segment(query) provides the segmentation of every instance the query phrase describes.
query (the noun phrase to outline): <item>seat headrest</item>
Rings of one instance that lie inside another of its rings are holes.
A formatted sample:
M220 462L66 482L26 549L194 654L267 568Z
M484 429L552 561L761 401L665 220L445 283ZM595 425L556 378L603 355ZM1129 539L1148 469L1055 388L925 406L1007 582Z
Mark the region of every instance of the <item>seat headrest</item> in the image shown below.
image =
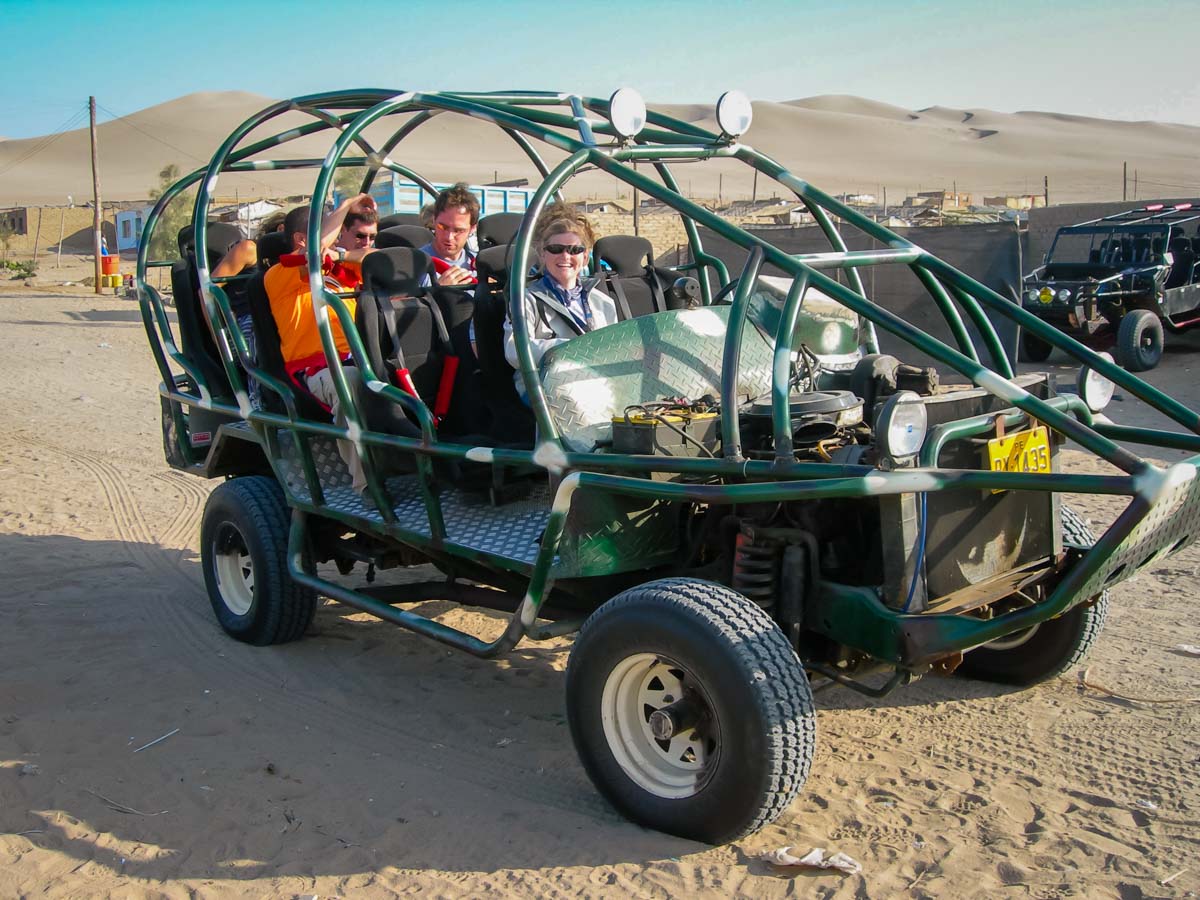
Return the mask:
M419 213L396 213L378 219L378 230L382 231L389 228L400 225L407 225L424 227Z
M429 257L422 251L408 247L389 247L367 254L364 258L361 265L364 290L373 290L390 295L414 295L420 292L422 279L429 267Z
M242 240L244 236L238 227L230 223L216 222L210 221L207 226L207 246L210 266L214 265L226 252L231 245ZM178 237L178 243L181 256L186 257L189 252L194 252L194 226L190 224L180 230Z
M282 232L270 232L257 240L257 253L260 266L269 267L279 261L279 257L292 251L292 237Z
M432 232L420 225L405 225L395 225L379 231L376 238L376 249L383 249L395 247L406 247L418 249L430 243L432 239Z
M481 280L490 276L506 282L513 262L515 246L510 244L489 247L480 250L476 257L476 269ZM530 268L536 264L536 254L530 247L528 260Z
M652 263L654 258L651 242L641 236L614 235L599 239L595 244L594 251L597 262L607 262L619 276L637 275L642 273L647 262Z
M477 236L481 248L509 244L513 242L522 222L524 217L523 213L509 212L490 214L480 219L477 226Z

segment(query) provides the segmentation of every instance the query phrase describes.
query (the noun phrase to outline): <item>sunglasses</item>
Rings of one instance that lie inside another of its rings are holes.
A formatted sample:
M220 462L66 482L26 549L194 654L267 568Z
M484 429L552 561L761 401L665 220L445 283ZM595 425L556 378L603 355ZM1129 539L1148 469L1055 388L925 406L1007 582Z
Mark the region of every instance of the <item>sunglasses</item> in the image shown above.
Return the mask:
M376 238L376 234L372 233L360 232L352 235L359 240L369 240L374 241Z
M573 255L578 255L587 252L586 246L582 245L576 245L558 244L546 244L543 251L550 255L558 255L563 253L567 253Z

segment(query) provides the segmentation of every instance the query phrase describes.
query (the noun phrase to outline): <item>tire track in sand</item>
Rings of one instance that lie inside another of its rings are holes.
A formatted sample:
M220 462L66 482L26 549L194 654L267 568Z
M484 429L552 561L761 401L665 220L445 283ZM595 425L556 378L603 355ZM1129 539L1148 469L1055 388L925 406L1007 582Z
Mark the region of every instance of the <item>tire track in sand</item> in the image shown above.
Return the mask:
M163 578L165 589L160 601L146 604L155 628L162 627L165 637L185 651L178 659L209 683L220 680L231 693L244 694L251 689L273 697L269 712L283 730L294 727L297 721L341 735L341 739L367 752L395 756L428 770L435 777L441 775L498 793L613 822L621 819L590 787L580 792L577 780L547 777L512 754L488 754L439 742L432 746L428 729L405 729L396 719L379 716L366 704L336 704L294 685L296 661L259 647L247 655L228 651L230 641L206 615L207 628L196 628L201 620L184 600L208 608L207 593L177 557L172 560L160 547L155 528L147 521L123 472L99 456L35 439L13 435L20 443L67 458L91 475L111 511L117 536L131 562L148 574ZM175 514L162 532L165 538L199 527L195 519L208 492L196 485L184 500L185 508ZM476 736L459 742L471 748L489 746L490 736L481 722ZM165 481L175 488L179 482L167 475ZM425 641L414 634L411 639L425 645ZM280 690L282 682L289 684L286 692ZM212 665L220 652L220 666Z

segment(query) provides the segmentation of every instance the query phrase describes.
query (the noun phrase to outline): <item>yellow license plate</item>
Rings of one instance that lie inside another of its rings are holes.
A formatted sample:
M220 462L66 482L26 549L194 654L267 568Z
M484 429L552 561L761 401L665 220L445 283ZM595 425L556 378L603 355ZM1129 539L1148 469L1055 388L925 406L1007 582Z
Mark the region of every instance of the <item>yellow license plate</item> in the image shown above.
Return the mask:
M990 470L998 472L1022 472L1049 473L1051 469L1051 461L1048 430L1045 426L1038 426L1032 429L1003 437L990 439L987 445L987 456Z

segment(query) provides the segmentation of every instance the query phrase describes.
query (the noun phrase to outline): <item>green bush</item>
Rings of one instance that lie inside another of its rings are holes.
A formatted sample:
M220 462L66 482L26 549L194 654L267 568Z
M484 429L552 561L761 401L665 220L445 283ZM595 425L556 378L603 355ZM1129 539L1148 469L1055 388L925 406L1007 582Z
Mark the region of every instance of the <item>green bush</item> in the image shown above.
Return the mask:
M7 271L12 272L11 278L14 280L19 280L33 277L37 268L37 263L33 261L7 261L3 263L3 268Z

